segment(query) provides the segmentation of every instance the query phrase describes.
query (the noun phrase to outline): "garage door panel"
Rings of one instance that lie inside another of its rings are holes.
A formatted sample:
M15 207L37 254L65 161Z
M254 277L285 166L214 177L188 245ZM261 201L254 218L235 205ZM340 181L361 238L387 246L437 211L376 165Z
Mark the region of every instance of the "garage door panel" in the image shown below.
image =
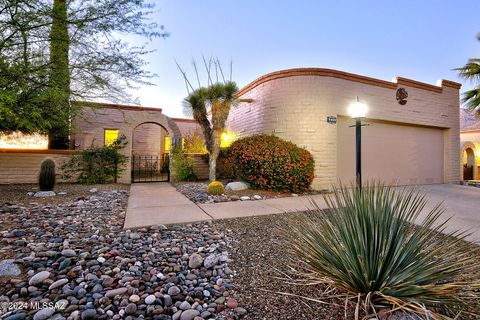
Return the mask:
M413 126L368 120L369 126L362 127L362 174L365 179L378 179L390 184L406 185L411 184L426 184L443 183L443 174L444 168L443 159L444 155L443 144L444 139L443 130L438 128ZM338 140L337 157L338 178L344 182L355 181L355 129L350 127L355 121L345 117L339 117L337 125Z

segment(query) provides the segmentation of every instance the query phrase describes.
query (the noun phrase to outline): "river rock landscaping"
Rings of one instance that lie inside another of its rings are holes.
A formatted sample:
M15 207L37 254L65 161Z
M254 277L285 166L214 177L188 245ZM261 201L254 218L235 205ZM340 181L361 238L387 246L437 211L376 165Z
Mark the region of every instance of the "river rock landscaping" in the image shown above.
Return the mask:
M275 198L290 197L295 197L301 195L307 195L317 194L322 192L313 190L304 194L297 194L293 193L263 190L246 189L242 190L230 190L226 189L224 194L218 196L212 195L208 195L207 191L208 183L204 182L181 182L176 184L176 189L183 194L193 202L198 203L212 203L217 202L240 201L251 201Z
M4 264L3 271L12 273L0 277L0 317L7 319L135 319L139 318L184 320L215 319L238 319L247 313L240 303L232 284L233 271L229 267L231 262L228 251L229 241L223 232L218 231L211 222L169 227L157 226L133 230L122 230L128 193L126 187L112 186L90 191L91 187L76 186L64 198L52 197L56 202L48 204L46 199L39 199L26 195L25 189L16 197L6 198L4 192L0 201L0 262Z

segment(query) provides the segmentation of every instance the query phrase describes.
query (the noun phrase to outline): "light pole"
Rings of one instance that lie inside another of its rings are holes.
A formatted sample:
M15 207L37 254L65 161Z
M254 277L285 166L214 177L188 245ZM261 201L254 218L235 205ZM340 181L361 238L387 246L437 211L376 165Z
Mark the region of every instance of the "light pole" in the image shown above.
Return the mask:
M367 105L361 102L357 95L357 99L349 107L348 111L351 117L355 119L355 123L354 128L355 126L356 144L356 179L357 187L361 188L362 184L361 161L361 136L362 118L365 118L367 110Z

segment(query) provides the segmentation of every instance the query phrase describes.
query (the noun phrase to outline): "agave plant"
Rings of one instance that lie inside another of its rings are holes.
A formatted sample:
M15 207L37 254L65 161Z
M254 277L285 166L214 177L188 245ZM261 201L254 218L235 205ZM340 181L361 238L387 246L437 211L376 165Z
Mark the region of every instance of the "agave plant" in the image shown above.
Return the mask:
M435 319L447 319L463 310L472 310L472 304L480 302L480 250L464 239L469 235L464 232L450 232L443 236L438 234L445 231L447 220L440 221L443 210L440 204L427 212L423 221L417 226L412 225L420 219L420 213L426 209L426 197L418 189L406 187L402 189L386 186L379 183L368 183L361 188L334 187L333 192L324 196L329 210L316 209L309 215L301 216L293 221L287 233L291 250L298 266L304 271L303 275L310 284L326 283L335 286L343 297L354 297L360 307L367 313L373 313L380 308L387 308L420 314L426 314Z

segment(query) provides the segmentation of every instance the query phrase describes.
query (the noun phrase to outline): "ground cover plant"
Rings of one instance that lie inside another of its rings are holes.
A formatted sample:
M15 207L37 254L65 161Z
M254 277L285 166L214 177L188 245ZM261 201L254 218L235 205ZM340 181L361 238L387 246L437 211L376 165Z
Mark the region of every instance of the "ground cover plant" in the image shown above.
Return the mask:
M335 187L332 194L324 195L329 211L317 210L311 215L295 218L286 230L291 252L297 258L296 265L306 283L316 285L321 283L336 288L335 295L355 300L357 304L357 316L360 309L372 315L385 308L427 315L434 319L463 318L478 310L480 298L480 251L464 240L468 234L463 232L448 232L445 237L435 237L439 233L444 233L448 220L441 220L443 210L439 204L428 212L419 227L413 227L426 205L426 197L414 188L399 189L372 182L362 188Z

